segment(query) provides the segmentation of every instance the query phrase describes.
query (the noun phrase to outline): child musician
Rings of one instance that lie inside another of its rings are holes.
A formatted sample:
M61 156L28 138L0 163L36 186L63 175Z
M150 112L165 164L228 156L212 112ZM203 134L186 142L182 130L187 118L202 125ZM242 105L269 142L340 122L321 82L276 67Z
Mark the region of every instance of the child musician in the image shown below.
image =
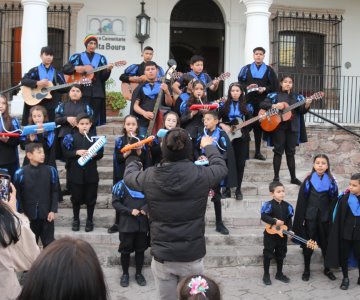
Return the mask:
M136 270L135 279L140 286L146 286L146 280L142 274L142 269L144 261L144 252L148 247L149 224L147 214L148 214L147 203L143 193L133 190L126 186L123 179L114 185L113 190L113 206L120 215L118 227L120 240L119 251L121 254L121 262L123 273L120 280L120 284L123 288L129 286L129 274L130 254L135 251L135 258Z
M17 148L19 144L19 138L15 137L1 136L1 133L4 133L16 131L20 129L20 126L16 118L12 118L9 113L9 104L6 97L0 94L0 156L0 168L6 169L13 180L15 172L19 167L19 160Z
M295 212L293 228L294 233L306 239L316 240L321 249L324 259L328 245L329 228L333 207L336 203L338 194L338 188L335 180L330 171L330 165L328 157L324 154L319 154L314 157L312 172L305 179L300 188ZM302 276L302 281L308 281L310 276L310 263L313 250L303 245L304 265L304 272ZM330 280L335 280L336 276L325 266L324 273Z
M273 199L264 203L261 209L261 220L267 224L279 226L286 225L290 231L292 227L292 217L294 213L293 207L288 202L284 201L285 195L285 190L283 184L278 181L274 181L270 183L269 188L270 194ZM270 234L264 231L264 241L263 239L264 247L263 252L264 270L263 281L265 285L272 285L269 272L271 258L275 257L277 264L277 272L275 278L276 279L285 283L289 283L290 279L282 273L283 266L283 262L287 252L287 236L281 237L276 234Z
M34 142L42 144L44 151L45 155L45 159L44 163L52 166L56 168L55 153L55 148L54 144L55 140L55 131L49 131L47 132L41 132L37 134L28 134L30 135L20 137L20 147L24 150L26 145ZM39 105L37 105L30 108L28 124L31 125L38 125L40 130L43 123L49 122L46 107ZM29 159L25 156L23 163L23 165L29 164Z
M206 110L190 110L190 106L194 104L208 104L205 92L205 86L203 82L199 80L197 80L192 83L192 93L186 104L186 108L181 114L181 127L188 131L193 143L193 150L195 159L198 159L197 142L198 138L203 135L204 124L202 120L203 118L203 113Z
M54 167L44 164L45 154L42 145L37 143L31 143L26 145L25 149L26 155L30 163L16 171L15 178L15 184L17 192L17 196L19 205L19 212L24 212L30 221L30 226L35 235L37 244L40 237L43 246L45 247L51 243L54 239L54 226L55 214L57 211L59 195L58 184L58 176L57 171Z
M304 118L303 115L309 110L312 100L307 97L305 104L295 109L294 109L292 117L290 120L281 123L274 131L269 134L268 144L275 146L273 149L274 154L273 159L274 181L279 181L279 175L282 157L285 150L287 163L291 178L291 184L301 185L301 181L296 178L295 161L295 153L298 143L306 142L307 138ZM292 91L294 81L292 77L288 76L284 76L280 81L280 93L270 93L265 100L260 103L260 109L264 109L267 110L271 108L282 110L284 107L284 102L291 105L306 98L304 96L295 94ZM264 133L264 140L268 137Z
M221 106L219 117L222 121L219 125L225 132L229 133L231 130L231 126L239 124L239 120L244 121L248 119L252 116L253 108L251 104L247 104L243 95L240 84L234 81L229 87L227 99L223 106ZM235 194L235 200L242 200L243 196L241 191L241 187L244 173L246 159L249 157L249 143L250 139L249 132L249 127L245 127L241 129L242 136L238 138L234 138L231 142L235 154L237 177L237 184ZM227 198L231 197L231 189L227 187L223 193L223 197Z
M203 73L204 65L204 59L202 56L198 55L193 55L190 59L190 65L191 71L183 75L188 75L192 76L195 80L197 80L201 81L204 85L204 86L210 83L211 83L210 87L208 88L212 91L216 91L218 87L219 83L219 80L212 80L210 76L206 73ZM179 95L182 93L182 89L186 87L186 83L184 81L182 77L180 77L172 86L173 91L177 94Z
M72 134L68 134L63 138L62 149L64 156L67 160L68 164L68 178L70 185L71 199L73 207L73 216L72 231L79 231L80 227L80 221L79 217L81 204L87 204L87 217L85 229L86 233L92 231L94 227L93 222L93 217L97 196L99 177L97 169L97 160L100 160L103 156L103 148L96 152L84 166L79 166L78 159L88 155L88 149L96 142L91 139L91 135L89 132L92 125L91 118L86 113L82 113L77 116L76 121L78 131Z
M81 113L85 113L92 118L93 116L93 111L85 99L82 98L82 85L74 84L71 88L69 92L69 101L61 102L57 107L55 111L56 114L55 121L57 125L61 125L58 135L58 142L61 147L63 139L67 134L73 134L76 130L76 116ZM68 173L67 171L66 185L66 189L61 193L64 195L70 194L70 189L69 184ZM66 169L68 168L68 164L66 161L65 168ZM63 158L61 153L60 158Z
M224 185L228 188L236 186L237 181L236 178L236 172L233 149L226 133L217 126L219 121L217 111L209 111L204 114L204 125L205 127L204 134L212 137L214 141L213 143L216 145L226 161L228 169L228 174L225 181ZM221 192L220 182L218 185L213 188L214 192L214 195L211 200L214 204L215 213L216 221L216 231L220 233L225 235L229 234L229 230L225 226L222 221ZM203 155L204 150L201 150L201 155L198 159L207 159Z
M161 145L162 138L156 136L153 142L149 147L150 152L151 156L151 163L152 165L156 165L161 162L162 158ZM177 113L173 112L174 111L170 111L165 113L163 121L163 129L168 130L170 130L180 126L180 119Z
M186 109L186 106L187 102L191 95L192 89L192 85L193 81L195 81L194 77L189 74L183 74L182 76L183 84L186 85L186 90L181 93L176 100L175 103L173 110L174 111L180 116L182 112Z
M130 156L136 156L141 158L142 163L145 163L145 155L143 149L136 149L130 150L124 153L121 153L121 149L127 145L139 141L135 138L138 138L138 131L139 129L138 120L135 116L131 115L127 115L124 120L123 135L116 138L115 143L113 161L113 183L114 185L118 182L123 179L124 174L125 170L125 160ZM115 222L109 229L108 227L108 233L113 233L118 232L118 226L120 214L118 211L116 211Z
M348 268L349 254L351 249L358 263L359 273L357 284L360 285L360 205L360 173L356 173L351 176L350 180L349 189L343 193L339 195L339 199L336 205L333 216L333 222L329 236L328 248L326 254L325 265L329 268L336 268L341 266L343 275L342 283L339 287L343 290L347 290L349 286Z

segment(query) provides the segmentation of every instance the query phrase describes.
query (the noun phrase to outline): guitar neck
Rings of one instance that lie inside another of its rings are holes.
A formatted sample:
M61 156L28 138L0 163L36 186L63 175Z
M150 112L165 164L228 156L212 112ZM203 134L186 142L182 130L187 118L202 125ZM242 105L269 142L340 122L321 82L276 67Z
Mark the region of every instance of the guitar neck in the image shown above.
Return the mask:
M294 104L293 104L282 111L283 115L284 114L302 105L306 102L306 99L302 100Z
M305 244L309 243L308 242L307 240L298 236L291 232L286 230L282 230L283 233L287 235L292 237L300 242L304 243Z
M76 82L72 82L70 83L64 84L53 86L47 88L48 91L52 91L65 88L70 87L75 84L76 84Z
M101 71L108 68L111 64L106 65L102 66L92 69L94 70L92 70L87 72L87 74L89 74Z

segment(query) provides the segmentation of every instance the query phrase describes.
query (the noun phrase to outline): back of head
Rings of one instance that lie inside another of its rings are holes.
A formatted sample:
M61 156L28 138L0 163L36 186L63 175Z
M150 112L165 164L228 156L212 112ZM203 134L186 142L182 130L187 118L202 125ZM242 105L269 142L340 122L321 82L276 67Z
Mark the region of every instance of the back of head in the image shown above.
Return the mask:
M172 162L181 160L186 159L192 159L192 143L190 139L189 135L187 131L181 128L175 128L169 131L168 131L163 140L161 147L162 153L164 160Z
M18 219L13 213L9 207L1 200L0 201L0 245L4 248L8 247L10 244L14 243L14 244L18 242L21 232L20 227L20 223Z
M191 275L180 281L177 291L178 291L178 299L181 300L221 300L221 296L219 287L217 283L209 277L202 275Z
M103 274L99 261L95 252L89 243L80 239L64 238L53 242L45 248L33 264L28 274L21 293L18 298L22 300L38 299L49 300L76 300L80 299L95 300L107 300L107 292Z

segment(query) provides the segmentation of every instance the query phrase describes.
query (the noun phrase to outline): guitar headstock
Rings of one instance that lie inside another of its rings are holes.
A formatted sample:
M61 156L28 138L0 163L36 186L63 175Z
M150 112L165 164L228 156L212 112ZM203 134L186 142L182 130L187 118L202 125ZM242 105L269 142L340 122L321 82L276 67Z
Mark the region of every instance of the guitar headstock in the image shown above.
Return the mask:
M317 92L310 96L311 99L314 100L322 99L324 97L325 93L321 91L320 91L318 92Z
M224 73L223 73L218 77L215 78L215 80L224 80L230 77L231 76L230 72L226 72Z
M316 242L316 241L310 239L310 240L307 241L306 246L306 247L311 249L314 250L318 248L318 246Z
M178 79L184 74L181 72L174 71L174 72L170 74L170 78L173 79Z
M82 78L78 81L77 81L74 83L79 84L87 86L91 85L92 83L91 79L90 79L86 77Z
M119 60L121 61L118 61L114 63L112 64L117 67L126 65L128 63L124 60Z

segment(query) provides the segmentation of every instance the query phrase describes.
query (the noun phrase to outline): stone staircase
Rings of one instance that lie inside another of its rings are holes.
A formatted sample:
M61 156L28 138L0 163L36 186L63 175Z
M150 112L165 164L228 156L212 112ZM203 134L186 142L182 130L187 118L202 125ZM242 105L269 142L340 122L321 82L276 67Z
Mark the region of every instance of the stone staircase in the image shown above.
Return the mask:
M205 258L205 267L212 268L243 266L262 266L262 233L265 227L260 220L260 209L263 202L269 200L268 186L273 177L272 162L272 150L264 146L262 152L267 157L267 161L247 160L242 190L244 197L244 201L237 201L232 198L222 200L224 224L230 229L230 235L224 236L215 231L215 216L212 202L209 200L206 215L206 232L207 254ZM111 204L112 170L112 158L115 137L122 133L122 123L118 120L114 120L106 125L98 128L98 135L107 135L108 143L105 147L104 156L98 163L98 168L100 175L99 191L94 217L95 231L88 233L84 232L86 209L81 209L81 227L80 232L71 232L72 213L70 197L66 195L63 202L59 206L55 229L57 238L69 236L86 240L93 245L103 266L108 268L120 264L118 249L118 234L108 234L106 229L113 224L115 213ZM295 206L298 191L298 187L289 183L289 175L285 159L283 159L280 177L285 186L287 201ZM303 261L299 246L289 242L288 254L285 263L294 266L302 265ZM311 169L311 161L305 160L300 154L296 155L297 173L298 178L302 180ZM63 187L65 183L65 174L64 163L58 162L59 176ZM321 260L320 250L314 253L313 263L320 264ZM338 178L340 188L344 188L348 182L344 179ZM145 263L149 264L151 257L148 249ZM250 158L254 155L254 145L251 141ZM303 151L300 146L299 153Z

